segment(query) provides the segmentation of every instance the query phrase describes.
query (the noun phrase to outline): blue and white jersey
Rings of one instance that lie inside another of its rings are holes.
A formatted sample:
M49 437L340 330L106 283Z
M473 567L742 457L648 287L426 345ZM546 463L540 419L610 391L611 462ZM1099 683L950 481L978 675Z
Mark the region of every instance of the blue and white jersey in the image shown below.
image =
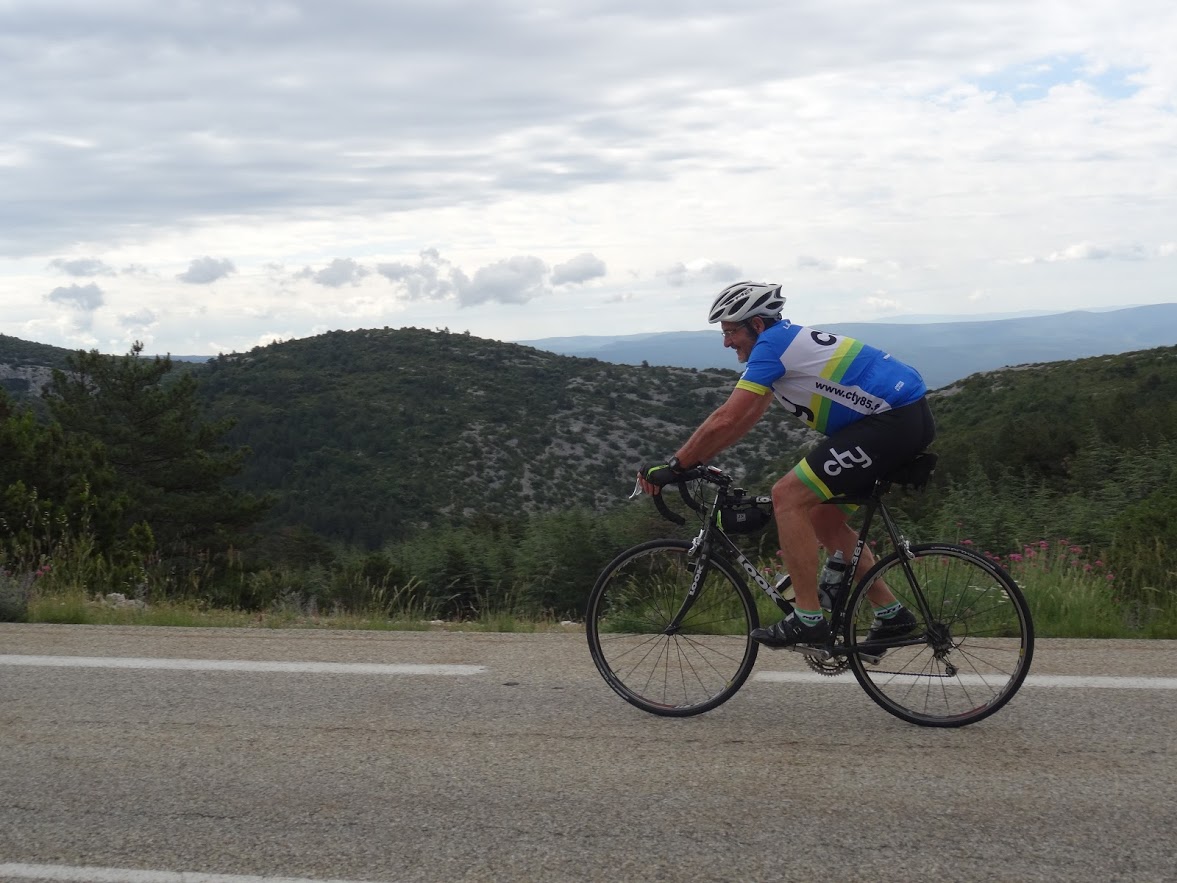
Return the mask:
M925 382L916 370L883 351L850 338L791 323L786 320L762 331L752 349L744 372L737 386L762 395L771 391L782 404L809 426L828 436L865 416L879 413L917 401L927 390Z

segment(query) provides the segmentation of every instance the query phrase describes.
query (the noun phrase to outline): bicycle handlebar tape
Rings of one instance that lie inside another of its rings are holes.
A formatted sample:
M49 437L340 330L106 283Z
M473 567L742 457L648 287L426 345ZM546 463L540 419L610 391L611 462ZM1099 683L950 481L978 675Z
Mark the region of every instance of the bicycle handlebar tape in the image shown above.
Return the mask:
M653 495L654 504L662 517L671 522L678 525L685 524L685 518L671 510L664 501L663 495Z

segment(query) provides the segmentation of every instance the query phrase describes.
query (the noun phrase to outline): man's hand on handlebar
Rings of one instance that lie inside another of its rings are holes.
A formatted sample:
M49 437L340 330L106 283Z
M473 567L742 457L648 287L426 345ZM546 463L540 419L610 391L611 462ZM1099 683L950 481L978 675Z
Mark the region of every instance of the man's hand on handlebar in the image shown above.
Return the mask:
M668 463L655 465L642 468L638 474L637 479L638 484L645 493L658 496L664 486L676 483L682 479L686 472L681 466L677 458L672 458Z

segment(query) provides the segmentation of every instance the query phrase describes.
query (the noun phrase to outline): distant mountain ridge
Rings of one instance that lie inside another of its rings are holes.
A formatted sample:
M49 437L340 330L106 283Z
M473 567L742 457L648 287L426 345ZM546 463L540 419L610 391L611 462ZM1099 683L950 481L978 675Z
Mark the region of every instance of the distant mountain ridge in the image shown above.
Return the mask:
M894 324L869 322L816 324L823 330L852 337L889 352L920 370L931 389L946 387L974 373L1018 365L1060 361L1115 354L1177 344L1177 303L1149 305L1099 312L1086 310L1022 318L918 324ZM523 341L519 343L555 353L631 365L649 364L691 368L740 368L732 351L724 348L719 334L715 330L692 332L658 332L612 337L560 337Z

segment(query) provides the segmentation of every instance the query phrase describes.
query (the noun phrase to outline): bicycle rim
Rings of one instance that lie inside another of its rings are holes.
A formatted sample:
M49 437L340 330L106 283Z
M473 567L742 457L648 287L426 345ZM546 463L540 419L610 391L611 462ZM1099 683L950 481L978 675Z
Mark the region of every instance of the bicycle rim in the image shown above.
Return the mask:
M586 614L586 631L592 659L609 686L625 700L650 713L669 716L687 716L711 710L735 694L747 678L755 662L758 646L747 636L760 622L746 585L725 562L712 558L696 599L676 629L669 626L682 607L692 583L694 562L688 559L689 542L664 539L639 545L617 557L602 573L591 593Z
M880 707L908 722L926 726L957 727L976 722L998 711L1013 697L1026 677L1033 655L1033 624L1024 596L1012 578L998 566L964 547L941 544L912 546L910 559L895 553L879 562L862 581L849 602L850 615L845 635L852 668L862 687ZM867 645L866 638L875 618L865 590L879 578L916 618L919 625L905 639ZM877 665L862 658L861 654L883 654Z

